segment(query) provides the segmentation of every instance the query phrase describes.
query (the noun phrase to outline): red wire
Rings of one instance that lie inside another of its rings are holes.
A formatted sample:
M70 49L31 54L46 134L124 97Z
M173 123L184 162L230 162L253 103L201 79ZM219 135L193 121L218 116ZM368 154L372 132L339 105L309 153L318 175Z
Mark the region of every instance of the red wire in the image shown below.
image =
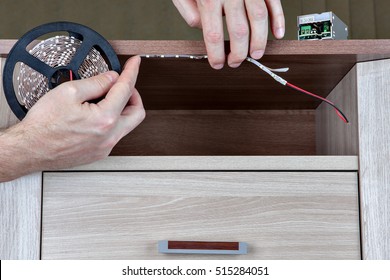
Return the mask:
M70 71L70 75L69 78L70 76L70 81L73 81L73 75L72 70L68 70Z
M349 123L349 122L345 116L341 111L341 110L336 107L334 103L328 100L327 99L315 94L305 90L297 86L287 82L287 84L286 85L296 90L306 94L313 97L321 100L331 105L335 110L339 118L345 122L345 123Z

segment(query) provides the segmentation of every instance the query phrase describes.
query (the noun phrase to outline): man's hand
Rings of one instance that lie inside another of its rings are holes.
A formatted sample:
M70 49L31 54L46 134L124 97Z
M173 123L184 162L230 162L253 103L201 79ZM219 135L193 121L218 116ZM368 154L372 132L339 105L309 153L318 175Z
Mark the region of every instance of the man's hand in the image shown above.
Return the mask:
M226 21L231 43L231 52L228 57L228 63L230 67L236 68L243 62L248 55L248 50L253 59L259 59L263 56L267 42L268 30L268 17L269 15L273 34L278 39L283 38L285 30L285 23L283 11L280 0L173 0L173 2L183 17L190 26L195 27L202 28L210 64L213 68L218 69L223 68L225 61L223 21L223 14L226 14Z
M22 122L9 129L0 135L0 146L4 154L0 155L0 181L13 179L22 175L42 170L66 168L92 162L107 157L118 141L141 123L145 116L145 112L140 95L135 87L140 61L140 57L134 57L128 61L121 75L111 71L88 79L69 82L63 84L44 95L28 113ZM104 98L97 103L89 103L88 101Z

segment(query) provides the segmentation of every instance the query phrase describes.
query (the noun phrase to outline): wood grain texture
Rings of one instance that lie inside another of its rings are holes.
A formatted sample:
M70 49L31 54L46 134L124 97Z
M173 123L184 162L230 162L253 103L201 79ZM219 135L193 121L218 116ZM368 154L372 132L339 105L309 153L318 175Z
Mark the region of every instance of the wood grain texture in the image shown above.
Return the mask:
M357 184L357 174L353 172L286 173L262 172L220 172L216 173L200 172L140 172L118 173L77 173L49 173L44 175L42 259L175 259L179 256L157 255L157 240L230 241L248 242L249 254L244 256L224 257L232 259L360 259ZM179 258L195 259L194 255L190 255ZM220 258L222 257L197 256L196 258Z
M41 187L42 173L38 173L21 178L8 183L0 183L0 259L39 259L40 255L40 239ZM12 113L5 99L2 83L2 71L5 59L0 57L0 130L13 125L18 122L17 118ZM15 155L19 157L24 155Z
M361 195L363 259L390 259L390 193L389 189L390 181L390 175L389 171L390 167L390 132L389 128L390 118L389 107L390 109L390 83L389 79L390 71L390 60L385 60L366 63L357 64L358 90L359 131L360 191Z
M15 259L40 259L40 249L41 193L41 173L31 175L6 183L0 183L0 259L4 260Z
M358 171L358 156L231 156L194 156L134 156L130 157L122 156L112 156L100 161L87 165L66 170L69 171L139 171L143 170L154 171L160 170L163 171L170 171L174 170L181 171L200 171L204 170L217 171L246 171L250 170L255 171L272 171L276 170L281 171L337 171Z
M358 121L357 98L357 84L356 67L354 67L335 88L327 98L341 108L348 118L350 123L346 124L339 119L333 108L322 104L316 109L316 131L317 153L319 155L358 155L359 151L358 138Z
M6 100L5 95L3 89L2 81L3 79L3 72L5 61L6 59L0 57L0 130L4 129L13 125L17 123L19 121L18 120L11 111Z
M259 110L251 111L227 110L203 111L162 111L148 111L145 121L136 129L121 140L113 150L111 155L118 156L158 156L191 155L196 156L227 155L315 155L315 120L314 111L297 110L293 111L263 111Z

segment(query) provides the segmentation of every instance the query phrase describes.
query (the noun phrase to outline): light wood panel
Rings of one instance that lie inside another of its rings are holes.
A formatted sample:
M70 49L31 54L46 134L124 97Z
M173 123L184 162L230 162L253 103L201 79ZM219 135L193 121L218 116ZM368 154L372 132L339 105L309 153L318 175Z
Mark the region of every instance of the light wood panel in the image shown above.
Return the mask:
M350 123L346 124L339 119L333 108L322 103L316 110L316 132L317 154L320 155L358 155L359 146L358 145L358 121L357 98L357 84L356 67L354 67L335 88L327 98L341 108L348 118Z
M390 118L389 107L390 109L390 83L389 79L390 71L390 60L372 62L362 63L357 64L358 90L359 130L360 190L361 195L362 227L363 255L364 259L390 259L390 193L389 189L390 179L390 175L389 171L390 167L390 132L389 128Z
M11 111L6 100L5 95L3 89L2 81L4 65L6 60L5 58L0 57L0 130L2 130L15 124L19 121L18 120Z
M0 183L0 259L4 260L15 259L40 259L40 249L41 193L41 173L34 174L6 183Z
M293 111L274 111L270 110L262 111L258 110L252 111L227 110L204 111L172 111L162 110L160 111L147 111L147 116L143 123L131 133L123 138L114 148L111 155L118 156L135 156L143 155L158 156L191 155L195 156L240 155L315 155L315 115L314 111L297 110Z
M9 259L39 259L40 255L40 223L41 219L40 215L41 205L41 173L28 176L6 183L0 183L0 259L4 260ZM17 120L10 110L5 99L2 84L0 81L0 130L17 123ZM2 69L5 59L0 58L0 77L2 77ZM0 168L7 168L7 165L1 165ZM14 155L18 157L24 155Z
M360 259L357 187L357 174L353 172L347 173L314 173L224 172L213 173L201 172L132 172L128 173L50 173L44 175L45 180L43 214L42 259L146 259L209 258L204 256L162 255L157 254L157 240L223 241L240 241L249 243L249 254L242 256L216 256L210 258L248 259Z
M159 170L166 171L178 170L181 171L202 171L206 170L215 171L246 171L251 170L266 171L264 170L273 171L277 170L282 171L315 171L313 170L322 171L358 171L358 156L248 156L235 156L231 157L225 156L219 156L215 157L209 156L197 156L193 157L189 156L162 156L118 157L112 156L101 161L91 164L73 168L66 170L71 171L136 171L146 170L153 171Z

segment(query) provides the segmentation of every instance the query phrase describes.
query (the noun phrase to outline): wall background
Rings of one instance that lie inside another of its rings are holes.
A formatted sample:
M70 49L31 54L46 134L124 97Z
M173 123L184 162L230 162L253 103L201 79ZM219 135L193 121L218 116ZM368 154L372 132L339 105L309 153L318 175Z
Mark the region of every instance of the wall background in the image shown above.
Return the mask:
M202 39L201 31L189 28L176 10L171 0L61 0L45 0L0 0L0 39L13 39L18 38L27 31L40 24L52 21L66 20L84 24L96 30L108 39L174 39L197 40ZM328 11L334 11L350 28L350 38L355 39L378 38L390 38L390 24L388 20L390 13L390 0L282 0L286 16L287 30L286 39L296 39L296 17L301 14Z

